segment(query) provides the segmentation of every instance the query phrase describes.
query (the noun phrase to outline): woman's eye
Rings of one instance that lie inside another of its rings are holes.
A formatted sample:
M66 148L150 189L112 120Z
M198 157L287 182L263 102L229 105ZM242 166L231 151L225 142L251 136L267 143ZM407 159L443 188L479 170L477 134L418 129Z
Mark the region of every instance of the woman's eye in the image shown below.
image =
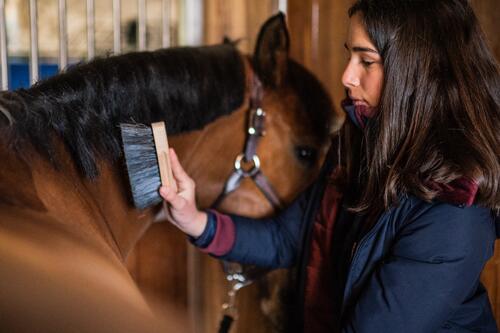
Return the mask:
M374 63L374 61L362 60L361 62L363 66L368 67Z

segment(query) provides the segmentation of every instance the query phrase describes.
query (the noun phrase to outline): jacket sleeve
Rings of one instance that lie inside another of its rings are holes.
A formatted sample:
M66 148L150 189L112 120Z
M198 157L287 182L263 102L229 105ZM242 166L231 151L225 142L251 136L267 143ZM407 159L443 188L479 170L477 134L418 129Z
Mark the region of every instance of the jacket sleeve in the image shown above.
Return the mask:
M416 216L411 217L399 233L389 252L389 256L380 262L371 275L368 281L362 288L358 297L347 310L342 332L406 332L436 332L463 302L473 295L478 287L480 274L486 262L492 256L495 237L491 212L485 208L471 207L463 209L447 204L437 204Z
M194 245L198 246L200 250L220 259L246 264L252 264L269 268L289 267L294 263L302 237L302 229L305 222L304 216L309 197L314 187L313 183L308 189L303 192L285 209L277 215L269 218L256 219L235 215L226 215L213 210L209 210L209 226L214 230L207 245L206 239L191 240ZM208 234L210 230L206 229L204 234Z
M232 261L236 261L243 264L252 264L264 267L273 268L289 267L294 263L298 252L299 244L302 239L301 234L303 224L305 219L304 216L308 200L310 189L301 194L294 202L278 215L274 217L262 219L253 219L240 216L230 215L235 225L235 240L234 245L230 252L223 256L222 259Z

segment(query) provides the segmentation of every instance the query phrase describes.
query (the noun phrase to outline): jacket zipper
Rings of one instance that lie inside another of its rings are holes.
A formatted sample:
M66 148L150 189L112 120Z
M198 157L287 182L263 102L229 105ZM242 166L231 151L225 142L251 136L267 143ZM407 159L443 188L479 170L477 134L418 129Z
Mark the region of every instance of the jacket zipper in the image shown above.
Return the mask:
M382 222L382 221L379 217L379 220L375 224L361 239L361 240L354 242L351 252L350 259L345 288L347 288L350 279L348 278L351 276L353 267L353 263L355 258L357 254L357 250L359 247L359 245L364 244L369 237L371 237L371 236ZM345 300L345 293L347 289L345 289L344 292L343 303L341 311L341 316L345 315L344 314L345 306L344 302Z

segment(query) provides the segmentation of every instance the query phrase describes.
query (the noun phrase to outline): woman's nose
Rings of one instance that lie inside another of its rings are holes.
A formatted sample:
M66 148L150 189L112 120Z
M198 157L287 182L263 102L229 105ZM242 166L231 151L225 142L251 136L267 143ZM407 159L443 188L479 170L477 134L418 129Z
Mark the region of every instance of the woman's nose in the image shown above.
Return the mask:
M348 63L346 67L342 76L342 82L344 86L344 87L348 88L355 87L359 86L360 82L359 77L356 72L351 63Z

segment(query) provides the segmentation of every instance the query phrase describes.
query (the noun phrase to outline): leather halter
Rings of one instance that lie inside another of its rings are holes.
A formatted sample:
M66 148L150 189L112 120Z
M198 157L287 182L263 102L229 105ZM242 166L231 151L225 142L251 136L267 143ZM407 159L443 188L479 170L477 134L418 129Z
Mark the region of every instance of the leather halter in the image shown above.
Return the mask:
M234 169L227 179L222 191L212 205L215 209L229 194L238 189L244 179L249 178L254 181L257 186L271 204L276 212L282 209L283 205L272 186L260 169L260 160L256 152L260 138L265 135L265 118L266 114L262 108L263 90L262 84L256 74L252 70L251 87L251 91L247 124L248 122L244 151L236 156L234 164ZM255 280L265 275L269 270L254 266L242 265L221 260L221 263L228 282L227 301L222 305L223 313L223 318L220 324L218 333L224 333L228 332L232 323L238 316L235 302L237 291L242 288L249 285Z
M262 84L256 74L252 72L251 93L248 114L246 140L243 152L237 155L234 164L234 169L227 179L222 191L212 205L215 208L220 205L227 195L238 189L244 179L249 178L254 181L257 186L271 204L276 211L279 211L283 206L273 187L267 178L262 172L260 168L260 160L256 151L260 138L265 135L265 118L266 114L262 108L263 90Z

